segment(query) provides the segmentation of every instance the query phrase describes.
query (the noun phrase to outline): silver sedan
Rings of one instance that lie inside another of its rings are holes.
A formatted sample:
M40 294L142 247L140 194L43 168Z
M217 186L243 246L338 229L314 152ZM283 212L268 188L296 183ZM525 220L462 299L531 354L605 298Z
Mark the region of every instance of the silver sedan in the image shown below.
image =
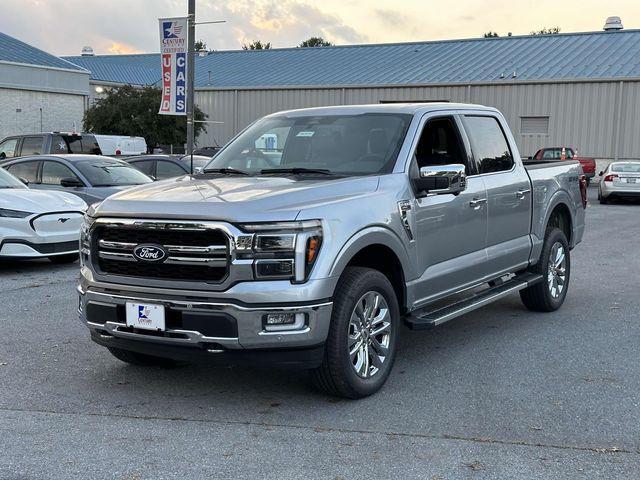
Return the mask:
M598 198L601 204L605 204L614 198L640 198L640 162L613 162L603 171L599 173L601 177L598 188Z

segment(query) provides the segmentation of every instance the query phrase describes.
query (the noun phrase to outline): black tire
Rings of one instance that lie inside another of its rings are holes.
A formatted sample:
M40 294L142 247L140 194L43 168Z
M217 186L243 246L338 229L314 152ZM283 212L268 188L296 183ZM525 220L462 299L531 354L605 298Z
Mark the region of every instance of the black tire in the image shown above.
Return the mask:
M172 368L179 365L179 362L170 359L162 358L116 348L108 348L109 352L116 358L121 361L132 365L141 366L158 366L168 368Z
M57 264L61 264L72 263L78 260L79 258L79 254L75 253L73 254L68 254L52 256L48 257L48 258L52 263Z
M332 395L355 399L368 396L378 391L385 382L392 368L396 353L400 321L398 301L394 290L387 277L377 270L359 267L348 267L341 277L336 288L330 328L326 344L324 361L320 367L312 372L312 381L317 388ZM377 371L367 378L357 375L350 357L348 344L351 317L357 303L369 292L381 295L388 307L389 323L390 321L387 354Z
M529 310L543 312L549 312L557 310L563 303L565 299L569 285L571 271L570 252L567 239L563 231L557 228L553 227L547 229L540 259L531 271L543 275L543 281L529 287L520 291L520 296L523 303ZM566 262L564 269L565 275L563 287L557 296L553 296L550 284L550 276L553 275L549 267L551 260L551 254L554 246L559 243L564 250Z
M608 198L606 198L600 195L599 200L600 204L601 204L605 205L609 203L609 202Z

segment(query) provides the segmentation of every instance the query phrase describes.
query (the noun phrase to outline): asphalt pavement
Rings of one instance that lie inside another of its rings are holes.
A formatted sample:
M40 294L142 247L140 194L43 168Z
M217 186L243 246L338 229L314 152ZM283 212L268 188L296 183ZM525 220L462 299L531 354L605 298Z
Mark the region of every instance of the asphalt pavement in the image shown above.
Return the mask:
M0 480L55 479L288 478L323 479L509 479L638 478L640 467L640 277L640 204L598 205L591 187L585 238L572 253L572 275L568 297L561 310L550 314L531 313L522 306L517 295L450 322L432 331L412 332L403 328L398 358L391 377L380 393L359 401L336 399L312 390L304 373L194 366L171 369L130 367L90 341L87 329L77 320L75 287L78 265L58 266L44 261L0 264Z

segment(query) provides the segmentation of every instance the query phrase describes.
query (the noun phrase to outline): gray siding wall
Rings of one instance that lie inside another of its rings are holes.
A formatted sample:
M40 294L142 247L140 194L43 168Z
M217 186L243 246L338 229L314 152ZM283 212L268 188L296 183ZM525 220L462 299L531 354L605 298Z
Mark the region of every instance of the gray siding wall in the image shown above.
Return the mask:
M266 114L287 109L330 105L376 103L383 101L444 101L477 103L495 107L503 112L515 136L522 155L532 155L540 146L569 145L576 147L582 155L604 159L623 158L640 158L640 92L640 82L587 82L581 83L560 83L407 87L229 90L201 90L196 93L196 102L209 116L209 120L219 121L223 124L208 124L207 132L198 138L198 145L223 144L252 121ZM520 130L522 116L549 116L549 134L522 134Z

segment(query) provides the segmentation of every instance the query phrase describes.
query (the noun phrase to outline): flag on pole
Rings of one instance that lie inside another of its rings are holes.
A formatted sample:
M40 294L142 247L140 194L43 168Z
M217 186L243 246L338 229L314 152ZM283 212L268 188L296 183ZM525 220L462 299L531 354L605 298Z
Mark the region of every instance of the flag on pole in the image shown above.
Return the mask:
M186 115L186 83L187 69L186 65L188 46L187 40L188 22L188 17L179 17L175 18L159 18L160 36L160 45L162 68L162 96L159 114L170 115Z

